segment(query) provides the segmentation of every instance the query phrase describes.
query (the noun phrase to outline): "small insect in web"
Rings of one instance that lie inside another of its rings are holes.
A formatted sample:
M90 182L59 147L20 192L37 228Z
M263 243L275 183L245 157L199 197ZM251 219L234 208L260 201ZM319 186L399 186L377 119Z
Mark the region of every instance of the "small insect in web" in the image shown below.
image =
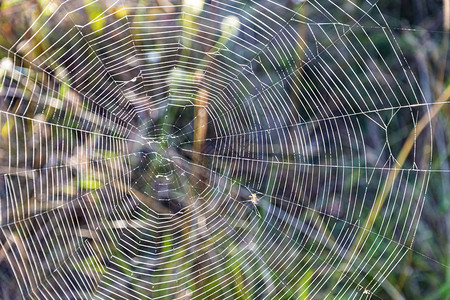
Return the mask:
M364 289L363 293L361 294L366 295L370 295L371 293L371 291L367 289Z
M249 197L251 198L251 202L256 205L257 203L258 205L258 201L257 194L251 194Z
M261 217L261 216L258 210L257 205L259 201L258 196L257 198L257 194L254 193L249 196L250 197L250 201L253 205L254 210L258 216L260 219Z

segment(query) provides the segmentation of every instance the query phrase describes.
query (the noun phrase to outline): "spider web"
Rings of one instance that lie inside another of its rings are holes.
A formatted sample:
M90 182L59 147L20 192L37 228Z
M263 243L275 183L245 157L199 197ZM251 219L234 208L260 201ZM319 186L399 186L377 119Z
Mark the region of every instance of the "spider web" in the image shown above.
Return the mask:
M24 298L104 299L237 298L341 298L345 299L377 297L376 290L411 247L427 189L431 158L423 153L424 146L431 146L431 128L419 126L421 120L430 120L430 103L425 99L393 33L375 1L233 1L70 1L39 2L43 7L17 41L0 47L6 54L1 63L1 83L2 99L0 115L2 141L1 220L3 251ZM412 135L412 144L405 154L403 144Z

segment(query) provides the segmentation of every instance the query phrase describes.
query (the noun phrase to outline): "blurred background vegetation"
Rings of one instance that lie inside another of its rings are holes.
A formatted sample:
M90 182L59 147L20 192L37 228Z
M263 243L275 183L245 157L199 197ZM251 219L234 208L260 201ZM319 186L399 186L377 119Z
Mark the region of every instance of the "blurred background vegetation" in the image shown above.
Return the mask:
M76 134L64 128L53 131L46 123L53 123L68 126L79 126L80 115L60 115L68 107L78 107L101 113L108 119L115 119L101 105L87 104L75 91L90 89L90 83L83 78L74 78L69 75L79 71L77 64L56 65L57 57L69 57L78 53L71 43L60 47L54 57L48 55L53 53L52 45L58 43L57 39L46 39L57 19L44 25L42 16L51 16L58 8L60 4L49 5L49 0L0 0L0 76L3 80L0 86L0 110L21 112L17 99L26 98L29 106L37 108L28 117L41 121L44 134L24 142L42 144L59 134L59 150L69 149L72 138L81 141L76 150L62 160L57 154L50 156L42 152L29 164L37 168L73 163L82 169L83 164L90 165L88 175L61 185L59 190L51 190L56 195L64 195L68 199L84 191L98 190L109 179L104 170L112 170L117 179L111 189L116 195L112 202L128 196L126 186L134 182L134 197L161 214L177 213L190 203L184 203L185 191L179 187L188 184L198 187L204 183L202 170L185 170L195 175L183 182L172 182L170 162L164 159L164 147L171 143L170 136L181 128L193 127L193 134L175 142L183 144L193 140L203 140L212 134L200 125L208 123L201 106L194 109L184 107L183 94L193 94L195 103L208 103L208 91L194 86L210 68L211 52L224 50L238 20L230 18L221 21L220 36L213 44L206 35L198 38L207 43L210 52L202 57L199 52L190 50L191 39L198 30L190 14L201 14L201 7L176 20L184 29L184 46L180 58L186 64L202 61L194 70L176 68L168 74L173 106L165 110L146 110L148 104L137 101L130 103L139 113L116 127L107 129L110 135L135 137L130 126L146 131L150 137L158 137L156 151L142 150L140 156L130 158L131 163L123 161L109 161L121 155L121 151L128 146L86 133ZM441 171L430 173L428 192L413 246L372 297L379 299L450 299L450 105L443 105L432 122L433 133L432 148L422 149L415 161L426 160L432 155L432 169ZM409 66L416 77L427 102L432 103L439 99L448 102L448 97L442 96L446 88L450 85L448 48L450 20L450 2L429 0L380 0L377 4L389 24ZM148 287L157 288L157 292L147 294L152 298L172 298L189 299L192 293L205 299L217 296L225 290L234 298L253 298L253 294L260 286L277 280L277 274L284 271L281 263L275 265L267 278L264 274L251 274L251 269L240 268L246 262L239 254L242 245L220 236L211 236L208 243L217 243L222 239L230 251L219 274L203 274L201 288L193 275L202 274L201 269L214 264L209 257L195 258L183 247L171 252L172 246L183 242L183 236L146 227L145 223L138 223L137 227L159 237L158 241L145 241L150 245L158 244L159 250L151 259L157 259L167 269L179 269L191 292L172 291L171 273L165 274L163 268L154 273L156 280L147 283ZM84 0L85 7L77 12L77 23L89 24L90 42L105 33L103 27L128 15L136 24L159 20L162 28L173 21L168 15L181 12L172 0L152 1L152 8L146 8L148 0L124 1L112 5L107 1L92 2ZM20 245L19 236L27 235L25 228L19 227L1 234L2 250L0 254L0 299L20 299L20 284L14 280L14 270L17 266L6 259L6 254L13 246L19 254L26 245ZM93 240L91 251L106 257L112 253L101 249L107 244L114 248L117 242L108 235L90 236L87 220L83 220L84 210L90 210L105 217L109 213L87 206L70 207L64 216L53 215L43 222L53 221L68 227L77 227L77 234ZM25 81L20 82L17 89L6 89L15 80L10 64L19 65L23 73L57 90L54 102L41 109ZM119 249L113 253L117 260L110 267L132 278L127 286L110 292L119 295L124 289L138 297L148 290L133 290L133 284L142 280L129 264L127 254ZM3 174L11 171L7 169L10 151L10 134L21 125L11 118L2 116L0 124L0 156ZM397 136L390 136L394 146L391 152L398 153L412 126L400 117ZM283 298L306 299L309 283L306 279L293 286L288 286ZM126 87L129 83L143 80L137 67L130 61L128 72L112 79ZM164 57L150 45L146 56L149 61L166 63L169 70L173 65L172 59L177 50ZM100 263L94 261L96 256L82 253L85 269L75 270L82 273L91 268L102 275L105 271ZM132 208L127 208L115 218L109 218L109 230L120 232L124 225L118 220L129 218ZM388 63L395 60L395 54L384 38L374 39ZM193 143L194 154L186 156L198 165L206 164L201 156L196 156L195 152L207 151L208 145ZM282 1L285 6L308 15L308 4L304 5L303 0ZM154 88L154 107L164 102L163 91L158 91L158 82L141 82ZM169 42L175 38L170 32L159 32L157 26L148 37ZM364 135L371 136L371 145L383 144L384 137L373 134L371 127L364 127ZM56 36L62 36L74 27L72 22L62 19ZM4 200L8 191L4 186L20 189L20 179L17 187L2 178L0 195ZM40 76L29 60L53 76ZM92 122L87 131L104 130L103 125ZM160 221L168 228L177 226L177 219ZM19 162L32 158L17 154L17 172L27 170L19 168ZM58 241L66 239L64 230L51 234ZM92 83L98 97L104 96L99 83ZM289 72L292 65L301 65L300 61L286 62L285 72ZM137 169L127 183L122 174ZM128 6L142 7L141 11L129 14ZM141 219L152 218L152 213L141 210ZM36 241L46 234L41 231L29 239ZM101 195L93 193L89 201L96 203ZM19 154L27 151L24 147L12 150ZM88 154L84 152L85 146L95 150ZM8 52L12 48L23 60ZM259 260L251 263L260 271ZM193 115L197 116L196 124L190 125ZM251 275L257 278L254 283L248 284ZM392 71L395 75L402 70L393 67ZM139 84L134 96L139 100ZM167 279L162 287L158 278ZM225 285L218 278L229 278ZM69 220L61 220L69 215L76 226ZM275 11L277 5L267 2ZM238 183L245 177L245 172L242 178L234 178ZM120 111L124 115L133 109ZM258 213L267 214L263 207ZM111 16L102 18L105 11ZM207 241L197 247L208 246ZM106 49L101 55L108 57ZM41 181L50 186L54 181L47 182ZM180 169L187 168L180 162ZM49 174L34 174L43 177ZM365 1L354 1L361 5ZM102 291L107 295L108 287ZM1 215L6 218L6 210Z

